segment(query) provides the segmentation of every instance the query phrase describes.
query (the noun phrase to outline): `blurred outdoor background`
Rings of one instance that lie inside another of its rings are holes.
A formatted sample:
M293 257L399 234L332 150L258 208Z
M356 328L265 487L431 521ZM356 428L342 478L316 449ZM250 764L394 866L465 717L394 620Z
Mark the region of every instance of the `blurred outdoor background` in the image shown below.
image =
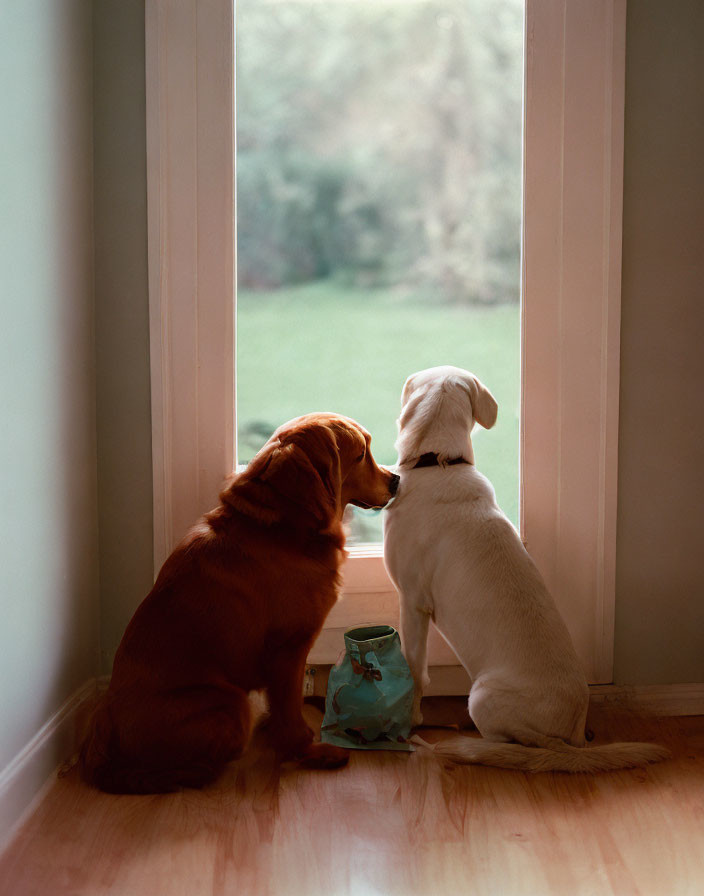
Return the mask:
M318 410L336 411L358 419L372 434L372 449L379 463L392 465L401 387L408 374L428 366L451 364L471 370L489 387L499 402L499 419L493 431L473 430L477 467L493 481L501 507L515 523L518 517L519 329L523 2L516 0L237 0L237 213L238 217L237 370L238 463L247 463L278 425L297 415ZM381 514L355 510L350 513L350 543L381 541Z

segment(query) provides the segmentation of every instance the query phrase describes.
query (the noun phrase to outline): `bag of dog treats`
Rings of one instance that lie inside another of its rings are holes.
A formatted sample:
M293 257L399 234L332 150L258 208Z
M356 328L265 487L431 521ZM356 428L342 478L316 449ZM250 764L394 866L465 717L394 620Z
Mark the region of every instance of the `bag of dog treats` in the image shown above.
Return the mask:
M412 675L401 650L400 639L397 630L387 625L353 627L344 633L345 649L330 673L326 702L326 710L321 730L321 741L344 747L358 749L374 749L411 751L415 748L407 742L410 733L414 686Z

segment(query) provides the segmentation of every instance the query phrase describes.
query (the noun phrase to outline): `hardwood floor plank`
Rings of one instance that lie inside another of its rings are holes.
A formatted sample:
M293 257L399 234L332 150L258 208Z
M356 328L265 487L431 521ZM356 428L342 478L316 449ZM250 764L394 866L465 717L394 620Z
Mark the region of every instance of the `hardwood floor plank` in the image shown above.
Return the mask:
M257 744L210 789L159 796L109 796L85 787L74 772L56 782L0 860L1 896L84 896L181 896L218 896L235 892L248 896L413 896L432 892L524 896L686 896L704 893L704 717L642 719L603 706L590 721L600 742L616 739L651 739L670 745L674 759L648 768L599 775L529 774L473 766L445 768L427 755L355 751L347 768L334 772L311 772L277 767L271 754ZM424 735L431 741L448 735L448 730L428 729ZM310 720L319 724L321 714L309 706Z

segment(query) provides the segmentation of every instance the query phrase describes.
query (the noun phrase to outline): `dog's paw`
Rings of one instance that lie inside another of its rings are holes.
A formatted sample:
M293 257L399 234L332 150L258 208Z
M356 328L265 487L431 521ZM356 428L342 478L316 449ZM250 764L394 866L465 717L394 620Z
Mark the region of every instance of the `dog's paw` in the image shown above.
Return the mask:
M339 768L347 764L349 760L349 751L334 745L315 742L309 745L300 759L299 765L304 768L313 769L334 769Z

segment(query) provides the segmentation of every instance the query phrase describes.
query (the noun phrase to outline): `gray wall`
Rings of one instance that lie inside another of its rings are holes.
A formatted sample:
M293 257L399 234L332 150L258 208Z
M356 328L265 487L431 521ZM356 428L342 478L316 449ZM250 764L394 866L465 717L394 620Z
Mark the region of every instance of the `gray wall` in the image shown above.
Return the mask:
M82 0L25 0L14 2L0 3L0 119L3 125L0 146L0 401L2 428L0 436L0 769L4 768L73 691L97 672L98 619L95 597L98 588L92 213L92 65L91 6Z
M144 0L95 0L94 11L95 80L94 97L95 185L95 282L97 366L97 412L102 651L102 672L110 671L115 650L131 614L152 585L153 571L152 491L147 250Z
M615 676L617 683L704 682L704 316L704 6L700 0L634 0L628 4L627 49L619 483Z

